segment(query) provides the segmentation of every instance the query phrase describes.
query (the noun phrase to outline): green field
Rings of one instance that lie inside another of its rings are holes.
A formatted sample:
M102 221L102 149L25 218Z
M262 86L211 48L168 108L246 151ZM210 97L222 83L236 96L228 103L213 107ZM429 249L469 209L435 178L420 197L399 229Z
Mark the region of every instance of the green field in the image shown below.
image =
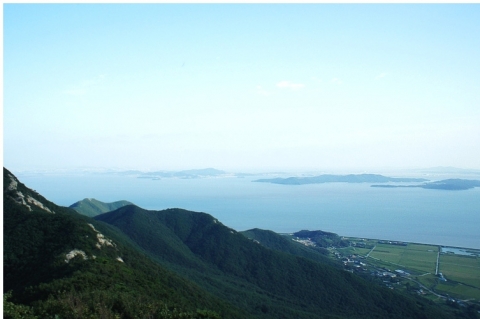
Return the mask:
M372 267L383 268L394 270L399 269L408 272L410 276L403 278L398 278L406 285L407 281L410 285L418 286L419 282L428 289L442 295L464 300L473 300L480 301L480 257L476 256L465 256L457 254L447 253L442 253L438 254L440 246L411 243L405 246L383 243L379 243L375 240L364 240L368 245L375 246L374 250L365 248L351 247L343 248L337 250L345 255L370 256L364 260ZM443 274L446 281L441 280L440 276L436 275L436 270L437 256L439 256L439 267L438 272ZM439 298L434 294L430 294L432 299Z
M480 301L480 258L476 257L465 256L449 254L441 254L440 257L439 268L439 272L443 274L447 280L447 282L440 281L436 289L440 291L444 291L454 296L472 298Z
M385 244L377 244L376 248L371 252L370 257L376 259L392 264L392 266L396 266L408 271L413 274L435 273L436 261L437 259L438 247L429 245L413 244L409 244L406 246L400 246Z

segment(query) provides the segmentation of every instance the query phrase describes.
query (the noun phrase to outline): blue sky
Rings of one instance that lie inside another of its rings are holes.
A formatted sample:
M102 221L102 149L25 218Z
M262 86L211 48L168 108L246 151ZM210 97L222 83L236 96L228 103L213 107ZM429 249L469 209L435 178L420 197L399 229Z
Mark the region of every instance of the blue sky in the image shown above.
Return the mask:
M228 170L263 169L302 169L306 170L404 168L446 166L480 169L480 5L412 4L407 5L353 4L333 5L323 4L295 5L273 4L144 4L138 5L4 4L4 91L3 120L4 166L13 170L89 167L149 169L183 169L212 167Z

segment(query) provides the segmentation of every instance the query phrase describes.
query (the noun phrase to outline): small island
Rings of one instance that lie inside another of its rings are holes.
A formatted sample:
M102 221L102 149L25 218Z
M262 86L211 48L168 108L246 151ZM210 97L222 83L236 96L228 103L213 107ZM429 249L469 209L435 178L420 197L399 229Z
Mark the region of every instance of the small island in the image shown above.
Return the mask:
M448 180L443 180L431 182L426 183L418 185L371 185L371 187L388 188L406 188L406 187L410 188L414 187L415 188L434 189L445 190L466 190L471 189L476 187L480 187L480 180L453 179L446 179Z
M164 178L171 178L190 179L216 177L222 176L228 174L224 171L212 168L206 168L204 169L195 169L179 171L163 171L145 172L141 172L138 178L144 178L158 180Z
M381 175L375 174L359 174L339 175L335 175L325 174L321 175L309 177L294 177L282 178L260 179L252 181L254 182L264 182L277 184L292 185L314 184L325 183L336 183L340 182L345 183L383 183L394 182L401 183L405 182L409 183L414 182L425 182L429 180L418 178L399 178L389 177Z

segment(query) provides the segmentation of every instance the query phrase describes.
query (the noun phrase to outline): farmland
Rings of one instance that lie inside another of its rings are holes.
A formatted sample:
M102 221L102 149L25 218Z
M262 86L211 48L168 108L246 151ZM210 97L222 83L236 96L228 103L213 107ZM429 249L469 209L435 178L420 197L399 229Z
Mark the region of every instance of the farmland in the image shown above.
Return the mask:
M431 300L449 300L460 304L467 301L479 303L480 299L480 250L468 249L468 254L463 254L457 249L448 250L439 246L414 243L407 243L393 242L370 239L348 238L351 243L350 247L332 249L337 259L342 260L347 270L376 278L390 288L403 290L423 295Z

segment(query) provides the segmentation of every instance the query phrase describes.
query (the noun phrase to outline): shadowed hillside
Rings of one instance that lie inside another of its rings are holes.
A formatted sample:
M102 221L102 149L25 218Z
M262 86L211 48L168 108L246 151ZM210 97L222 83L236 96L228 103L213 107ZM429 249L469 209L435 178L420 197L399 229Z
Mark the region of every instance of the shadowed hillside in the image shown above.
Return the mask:
M223 225L213 217L207 214L175 209L159 211L148 211L132 205L96 217L96 219L106 222L119 228L161 263L183 274L217 296L226 296L229 301L239 307L243 306L249 313L267 318L322 318L333 316L348 318L413 318L442 316L434 307L366 281L350 273L336 268L327 263L322 263L267 248L247 238L243 235Z

